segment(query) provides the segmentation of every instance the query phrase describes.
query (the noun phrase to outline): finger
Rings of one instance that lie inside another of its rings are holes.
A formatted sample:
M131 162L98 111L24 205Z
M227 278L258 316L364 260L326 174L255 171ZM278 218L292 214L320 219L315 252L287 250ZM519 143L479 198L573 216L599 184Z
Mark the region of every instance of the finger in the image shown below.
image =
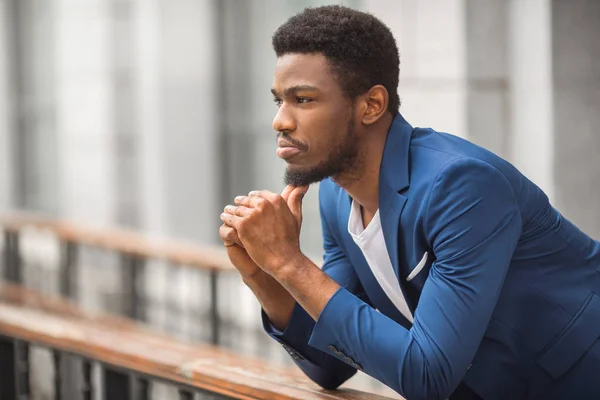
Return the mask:
M224 208L224 212L229 214L236 215L240 217L243 217L247 216L252 212L251 208L249 208L242 206L237 206L229 205Z
M223 223L219 230L219 234L221 239L226 246L230 246L237 245L244 247L239 238L235 229Z
M246 196L239 196L234 199L235 204L239 206L242 206L248 209L256 208L258 205L264 201L261 197L256 196L252 197Z
M227 225L237 230L238 230L239 226L243 219L243 218L236 215L226 213L222 213L220 216L221 221L225 223Z
M248 193L248 196L253 197L257 197L259 193L263 192L259 190L253 190Z
M230 230L234 230L234 229L224 224L220 226L219 230L219 234L220 238L226 246L234 243L230 239Z
M294 188L289 197L287 203L299 226L301 225L302 219L302 200L308 189L308 186L301 186Z
M272 202L277 201L275 200L281 197L281 196L275 193L265 190L261 190L263 191L253 191L248 194L249 197L258 198L256 197L265 199L270 202Z
M291 194L295 187L296 186L291 185L287 185L284 189L281 194L281 197L287 202L288 199L290 194Z

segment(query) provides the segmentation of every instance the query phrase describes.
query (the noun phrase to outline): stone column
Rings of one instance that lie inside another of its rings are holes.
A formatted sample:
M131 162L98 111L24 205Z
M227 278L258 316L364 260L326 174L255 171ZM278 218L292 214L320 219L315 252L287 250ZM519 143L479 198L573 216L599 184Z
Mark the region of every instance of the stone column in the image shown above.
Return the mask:
M465 5L466 25L466 47L467 113L468 139L473 142L505 158L510 158L510 114L507 55L509 46L507 33L508 25L508 2L495 0L467 0Z
M160 43L159 88L162 152L159 161L164 167L162 187L167 221L166 233L170 236L213 243L218 237L217 229L220 224L218 202L220 182L218 147L219 95L215 78L218 74L217 46L219 42L216 34L214 2L207 0L173 0L160 2L162 15Z
M549 0L510 0L508 10L509 27L508 32L508 57L511 151L511 161L530 179L543 189L552 200L555 191L553 175L554 145L554 126L552 105L553 100L551 31L550 6Z
M136 82L135 86L137 91L136 125L138 130L138 152L137 165L139 184L139 201L138 205L140 216L140 229L151 234L159 234L167 230L167 214L165 206L167 195L165 188L164 156L163 151L165 139L162 127L163 120L162 115L163 99L161 95L161 64L162 56L160 44L161 21L160 14L160 0L147 0L138 2L133 20L136 52L137 56L136 65Z
M59 156L59 214L63 217L80 220L93 225L111 224L115 218L115 172L113 88L110 53L112 44L110 39L111 17L110 3L103 0L92 0L83 2L75 0L57 0L55 4L56 20L56 76L57 110L56 116Z

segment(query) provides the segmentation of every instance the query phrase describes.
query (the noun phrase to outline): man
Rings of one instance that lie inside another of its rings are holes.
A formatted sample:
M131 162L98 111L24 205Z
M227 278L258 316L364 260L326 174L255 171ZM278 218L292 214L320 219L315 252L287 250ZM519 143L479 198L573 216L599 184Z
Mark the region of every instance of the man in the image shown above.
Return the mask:
M272 125L278 134L278 155L287 161L286 190L280 195L261 190L238 198L223 211L220 234L231 260L262 305L265 330L288 350L299 367L323 388L336 388L360 369L410 399L600 399L600 244L587 236L551 207L545 194L507 162L477 146L452 135L410 126L398 112L399 53L390 30L373 16L337 5L304 10L281 26L272 37L277 58L272 91L278 110ZM300 252L301 199L309 184L321 181L319 198L325 252L322 270Z

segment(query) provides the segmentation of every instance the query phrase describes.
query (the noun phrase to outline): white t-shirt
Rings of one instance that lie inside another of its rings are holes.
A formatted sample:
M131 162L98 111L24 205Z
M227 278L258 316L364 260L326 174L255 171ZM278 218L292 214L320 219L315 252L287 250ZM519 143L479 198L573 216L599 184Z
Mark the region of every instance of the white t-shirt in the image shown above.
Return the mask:
M365 229L363 225L361 208L359 204L353 200L348 225L348 230L354 241L361 250L371 270L377 281L385 293L398 310L412 323L413 317L407 304L400 287L387 251L381 225L379 211L376 212L372 220Z

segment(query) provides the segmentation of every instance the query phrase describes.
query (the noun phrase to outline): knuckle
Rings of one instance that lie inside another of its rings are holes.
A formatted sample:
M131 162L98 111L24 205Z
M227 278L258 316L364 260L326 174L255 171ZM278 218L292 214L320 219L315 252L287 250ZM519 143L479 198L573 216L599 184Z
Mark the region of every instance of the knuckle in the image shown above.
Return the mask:
M233 230L234 229L230 229L226 234L226 239L230 241L235 241L233 240L237 239L237 236Z
M257 201L256 205L256 209L257 209L262 211L268 204L268 202L263 198L258 198Z
M219 233L221 240L227 240L230 233L231 228L229 228L224 225L220 227L219 232Z
M269 202L273 204L277 204L279 200L280 196L277 194L273 193L269 193L267 197Z

